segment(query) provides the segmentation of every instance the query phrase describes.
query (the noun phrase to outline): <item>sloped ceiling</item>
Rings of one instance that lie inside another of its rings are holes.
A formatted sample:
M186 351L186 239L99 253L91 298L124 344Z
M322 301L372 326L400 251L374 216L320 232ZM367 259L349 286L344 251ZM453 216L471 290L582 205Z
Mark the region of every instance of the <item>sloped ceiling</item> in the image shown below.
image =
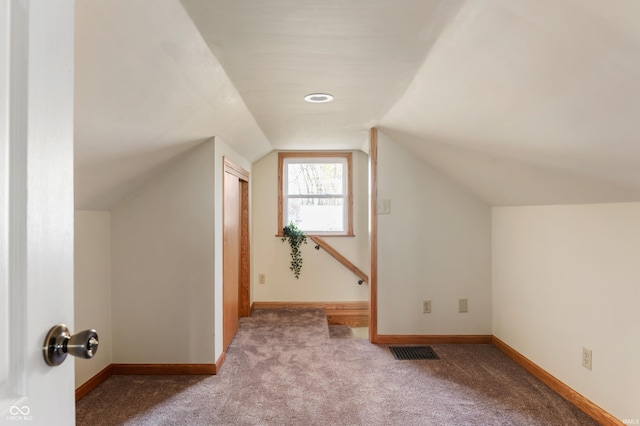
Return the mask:
M278 149L311 149L324 148L359 149L367 142L368 132L407 88L442 29L456 13L462 2L453 0L266 0L181 0L184 6L214 53L227 71L254 116L274 147ZM328 92L335 96L335 102L317 105L304 103L303 96L315 92Z
M218 136L252 162L273 149L357 149L365 146L368 128L376 126L492 205L640 201L640 83L640 2L633 0L457 0L176 0L85 0L76 3L76 203L78 208L109 208L142 184L181 153L208 137ZM301 97L313 91L331 92L336 98L332 104L306 105Z
M214 136L219 137L251 162L273 150L222 67L213 55L178 1L168 0L84 0L76 2L75 129L75 196L77 209L109 209L161 171L177 157L199 143Z
M460 181L493 205L640 201L640 83L640 1L493 1L467 1L454 20L440 35L408 90L381 121L380 126L429 162Z

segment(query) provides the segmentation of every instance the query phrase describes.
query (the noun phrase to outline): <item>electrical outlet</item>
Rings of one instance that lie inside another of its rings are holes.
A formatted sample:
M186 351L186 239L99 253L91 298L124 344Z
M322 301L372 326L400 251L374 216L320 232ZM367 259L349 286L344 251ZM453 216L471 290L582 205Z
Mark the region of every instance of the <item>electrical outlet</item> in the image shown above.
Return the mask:
M259 273L258 282L260 284L266 284L266 274L262 273L260 275Z
M468 312L468 303L467 299L459 299L459 313L464 313Z
M431 300L423 300L423 313L431 313Z
M582 350L582 366L590 370L592 369L592 350L585 347L583 347Z

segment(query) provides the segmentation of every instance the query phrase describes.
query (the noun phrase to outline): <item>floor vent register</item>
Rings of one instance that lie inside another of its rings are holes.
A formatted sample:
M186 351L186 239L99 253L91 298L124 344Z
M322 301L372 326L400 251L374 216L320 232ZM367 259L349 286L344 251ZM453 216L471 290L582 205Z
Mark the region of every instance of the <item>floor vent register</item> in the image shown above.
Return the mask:
M440 359L433 349L429 346L390 346L389 348L393 355L395 359L400 360L425 360Z

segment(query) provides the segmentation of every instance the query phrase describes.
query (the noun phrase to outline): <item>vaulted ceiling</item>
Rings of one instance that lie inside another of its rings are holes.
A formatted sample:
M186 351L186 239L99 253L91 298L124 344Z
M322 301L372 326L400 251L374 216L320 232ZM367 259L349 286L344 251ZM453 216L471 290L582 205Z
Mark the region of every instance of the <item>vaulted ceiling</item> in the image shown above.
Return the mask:
M273 149L358 149L366 147L368 128L377 127L492 205L640 201L640 50L640 2L633 0L349 0L110 0L84 0L76 4L76 207L108 209L191 147L210 136L219 137L250 161L255 161ZM304 94L327 91L335 96L334 103L313 105L303 102Z

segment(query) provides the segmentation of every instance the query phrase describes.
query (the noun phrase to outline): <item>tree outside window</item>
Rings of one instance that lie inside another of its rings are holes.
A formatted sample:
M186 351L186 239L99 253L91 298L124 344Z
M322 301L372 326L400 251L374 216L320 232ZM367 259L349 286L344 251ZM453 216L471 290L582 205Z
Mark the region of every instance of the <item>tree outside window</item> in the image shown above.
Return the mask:
M299 153L281 152L279 156L279 234L285 224L293 223L307 234L314 235L353 235L352 229L351 208L352 204L351 183L351 152L327 152Z

